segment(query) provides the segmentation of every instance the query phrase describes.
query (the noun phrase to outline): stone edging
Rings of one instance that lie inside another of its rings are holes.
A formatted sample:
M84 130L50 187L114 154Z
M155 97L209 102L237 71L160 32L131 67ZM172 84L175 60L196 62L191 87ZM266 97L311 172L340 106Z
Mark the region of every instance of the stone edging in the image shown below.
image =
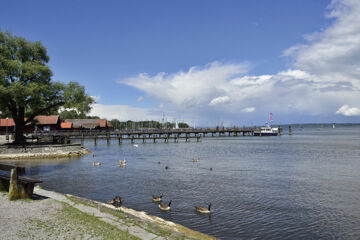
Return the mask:
M26 159L47 158L55 158L70 157L74 157L84 155L91 153L92 152L79 144L75 144L61 145L57 144L55 145L30 145L23 147L15 146L17 147L8 147L8 146L0 148L0 159Z

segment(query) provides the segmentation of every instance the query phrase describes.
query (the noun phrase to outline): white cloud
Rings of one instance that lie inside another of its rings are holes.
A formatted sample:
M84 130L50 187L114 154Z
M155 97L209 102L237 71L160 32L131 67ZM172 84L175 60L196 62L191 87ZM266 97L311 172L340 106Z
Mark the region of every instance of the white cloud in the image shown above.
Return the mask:
M297 45L285 51L285 55L291 56L295 58L294 67L316 75L324 81L333 82L346 81L351 84L354 89L359 90L360 86L359 78L360 74L360 1L356 0L333 0L329 7L330 11L327 17L334 19L333 25L321 32L315 33L306 38L310 41L307 44Z
M246 72L247 66L244 64L223 64L215 62L202 67L192 67L187 72L181 71L173 74L159 73L154 76L150 76L144 73L138 75L138 76L121 80L118 82L120 83L128 85L144 91L150 96L155 98L163 102L171 103L184 108L190 108L196 105L202 104L206 104L217 95L220 93L226 92L228 85L223 84L234 77Z
M226 96L221 96L223 97L219 97L212 99L208 105L210 106L214 106L220 104L229 103L230 101L230 97Z
M144 99L144 97L143 96L139 96L137 99L138 102L142 102Z
M347 106L349 105L344 105L336 111L336 114L341 114L345 116L360 116L360 108L352 107Z
M229 64L216 62L208 64L202 67L196 66L191 68L187 71L181 71L174 73L159 73L152 76L145 73L139 74L135 77L119 80L119 83L128 85L143 91L151 98L167 105L162 105L164 111L168 111L173 115L179 114L183 117L191 117L203 122L209 119L244 119L249 116L264 118L270 112L274 112L279 116L303 116L305 120L314 116L328 116L335 113L347 116L357 115L357 108L351 108L343 104L356 105L360 100L360 0L332 0L327 17L334 19L333 23L323 31L307 35L304 43L297 44L284 51L283 55L292 58L293 62L292 67L276 74L249 75L247 64ZM256 110L256 114L247 114Z
M149 119L156 120L160 120L161 118L161 113L153 109L135 107L131 107L126 105L112 105L94 104L92 109L89 115L98 116L102 118L113 119L118 119L121 121L133 120L137 120L137 121Z
M250 113L255 111L257 109L254 107L248 107L243 109L242 108L242 112Z

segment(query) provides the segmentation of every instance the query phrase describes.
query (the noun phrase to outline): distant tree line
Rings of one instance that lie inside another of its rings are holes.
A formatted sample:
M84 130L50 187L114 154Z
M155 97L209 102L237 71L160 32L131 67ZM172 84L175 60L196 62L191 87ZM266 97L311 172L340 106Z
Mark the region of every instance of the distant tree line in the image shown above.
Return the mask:
M130 121L132 120L124 121L119 121L118 119L114 119L109 122L113 125L114 129L170 129L175 128L175 123L174 123L169 122L161 123L157 121ZM178 127L181 128L189 128L189 124L181 122L183 123L178 123Z
M81 112L79 112L76 110L62 110L59 115L60 119L100 119L100 117L96 116L90 116L85 113Z

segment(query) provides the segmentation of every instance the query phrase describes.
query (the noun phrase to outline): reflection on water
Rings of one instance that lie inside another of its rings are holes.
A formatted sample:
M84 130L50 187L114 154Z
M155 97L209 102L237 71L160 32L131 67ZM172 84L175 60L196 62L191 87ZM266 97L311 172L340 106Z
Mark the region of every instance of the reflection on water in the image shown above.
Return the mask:
M360 129L357 125L349 127L337 125L336 129L323 127L319 132L316 127L293 128L294 136L270 137L204 138L202 142L180 143L154 143L139 144L136 148L129 144L118 145L116 140L109 145L104 141L95 146L90 141L85 144L97 156L87 155L77 159L65 160L61 159L36 162L26 162L28 174L42 180L44 188L105 202L117 195L123 197L125 206L146 212L170 220L223 239L256 238L285 238L290 239L307 238L333 238L356 239L360 234L360 146ZM171 212L161 212L157 204L152 202L152 195L162 194L164 202L172 201ZM205 206L212 202L212 214L200 214L195 211L195 205ZM121 169L116 165L125 158L127 167ZM93 166L94 161L102 162L100 166ZM199 162L193 162L192 158L200 158ZM170 166L166 171L165 166Z

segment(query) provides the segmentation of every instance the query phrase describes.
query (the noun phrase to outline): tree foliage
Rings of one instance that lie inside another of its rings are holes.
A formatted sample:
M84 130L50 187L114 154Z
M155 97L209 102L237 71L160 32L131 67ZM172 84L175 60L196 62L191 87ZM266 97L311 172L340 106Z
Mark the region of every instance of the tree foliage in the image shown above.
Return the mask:
M112 119L110 122L115 129L171 129L175 127L175 123L166 122L163 124L157 121L130 121L132 120L124 121L122 122L117 119ZM186 123L179 123L178 126L180 128L189 128L189 125Z
M89 116L83 113L78 113L80 112L74 109L70 109L68 110L64 109L66 110L61 111L59 115L60 118L63 119L100 119L100 117L96 116Z
M23 129L26 123L32 122L35 116L42 114L50 114L58 111L61 106L65 108L72 108L83 114L88 113L91 108L90 106L93 101L91 97L86 95L84 88L75 82L70 82L69 84L65 84L51 80L52 73L47 64L49 60L46 49L40 42L31 42L21 37L17 37L8 32L2 32L0 29L0 110L3 115L12 116L16 124L15 143L24 143Z

